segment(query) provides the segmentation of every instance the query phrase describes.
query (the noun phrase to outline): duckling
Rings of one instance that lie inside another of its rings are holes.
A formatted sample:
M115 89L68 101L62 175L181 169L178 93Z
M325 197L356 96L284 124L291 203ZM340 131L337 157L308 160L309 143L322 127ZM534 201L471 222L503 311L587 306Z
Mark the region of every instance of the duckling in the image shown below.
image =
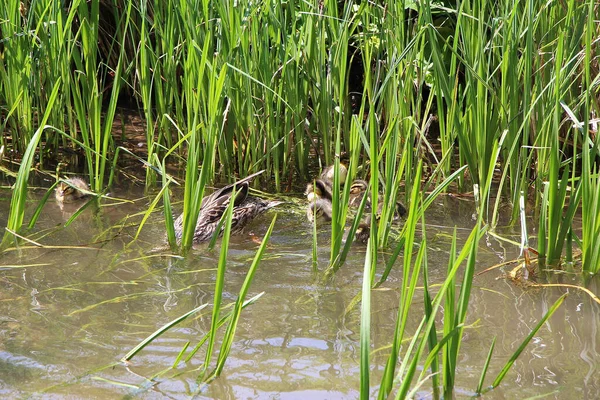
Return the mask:
M406 216L407 211L405 207L402 203L397 201L395 207L393 216L393 220L397 220ZM380 201L378 206L377 213L379 215L381 214L383 207L383 203Z
M348 171L348 157L344 155L340 156L339 169L339 181L340 185L344 184L347 177ZM334 181L335 163L325 168L322 172L320 176L321 179L327 181L332 182Z
M88 196L90 189L86 182L82 179L78 177L74 177L65 180L58 183L55 190L55 196L57 203L61 204L66 203L74 202L78 200L82 199Z
M315 199L322 198L327 200L331 202L333 197L331 182L321 179L316 179L314 183L309 183L305 191L305 194L310 202L314 201Z
M406 216L407 212L407 210L405 206L400 202L396 202L396 207L394 217L395 219L397 214L400 218L404 218Z
M367 182L358 178L357 180L354 180L350 188L349 205L351 207L358 208L363 198L367 192L369 187ZM366 206L369 207L368 203ZM369 201L369 199L366 200Z
M332 206L331 201L323 198L317 198L310 202L307 208L306 213L309 222L314 223L316 219L317 223L329 222L332 218Z
M257 175L265 171L263 170L243 179L233 184L223 187L210 195L203 198L197 223L195 229L193 241L196 243L204 242L212 238L217 228L219 222L225 213L232 198L233 187L237 188L236 189L232 214L231 233L234 234L242 232L247 223L256 217L269 209L283 203L280 201L270 201L257 198L248 195L249 187L249 182ZM181 240L183 228L183 213L174 221L175 234L178 244ZM218 235L222 235L223 231L222 229Z
M358 179L353 181L350 189L349 206L351 207L358 208L363 198L367 192L369 187L367 182L363 180ZM402 203L396 202L394 213L394 220L405 217L407 211L405 207ZM383 200L380 196L376 214L380 215L382 211L383 207ZM368 198L365 207L366 212L371 210L370 198Z
M370 236L370 231L371 217L372 216L368 215L367 216L358 226L355 232L355 241L363 244L367 244L368 241Z

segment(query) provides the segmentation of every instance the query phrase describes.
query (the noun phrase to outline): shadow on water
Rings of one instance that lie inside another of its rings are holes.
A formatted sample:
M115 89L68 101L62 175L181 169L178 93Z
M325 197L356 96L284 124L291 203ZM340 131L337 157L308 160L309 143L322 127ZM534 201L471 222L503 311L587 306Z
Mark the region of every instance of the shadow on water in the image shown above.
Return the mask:
M135 387L148 389L150 395L180 398L196 391L201 354L151 383L148 379L171 365L187 341L192 348L210 327L210 314L206 311L180 324L148 346L128 364L97 370L114 363L156 329L197 306L212 302L214 274L219 254L218 247L210 252L200 245L185 260L170 256L165 247L162 216L159 212L145 227L139 239L131 244L147 201L139 189L130 188L128 192L116 192L119 197L141 199L135 202L86 211L68 228L59 228L69 217L69 210L61 211L51 199L35 229L48 234L39 241L56 248L37 248L29 246L3 254L0 270L0 391L4 397L17 397L46 390L49 395L102 398L138 392ZM326 283L312 271L312 229L299 206L285 205L278 208L279 218L249 295L266 292L259 301L244 310L224 372L201 393L205 398L308 398L351 399L358 398L360 309L351 305L361 286L365 248L357 245L333 280ZM517 399L547 393L549 398L596 398L600 393L599 307L587 295L574 291L521 355L504 383L488 395ZM457 375L457 397L472 395L493 337L497 337L496 350L490 366L490 375L495 375L551 304L566 290L560 288L524 289L503 278L504 269L497 269L476 277ZM439 199L428 214L428 233L430 282L443 282L454 225L465 238L473 225L473 203L446 197ZM399 265L372 297L373 382L377 382L384 367L395 324L401 279ZM233 302L271 217L267 215L258 218L243 234L231 238L227 269L224 303ZM478 260L479 270L518 257L517 249L490 237L482 241ZM329 259L328 231L319 234L319 268L322 273ZM0 224L5 222L8 211L9 191L0 191ZM578 277L565 275L561 281L578 284ZM422 293L417 293L413 308L422 307ZM428 396L427 384L419 395ZM36 198L31 198L30 208L35 208ZM413 330L420 321L409 321ZM593 291L600 292L596 279Z

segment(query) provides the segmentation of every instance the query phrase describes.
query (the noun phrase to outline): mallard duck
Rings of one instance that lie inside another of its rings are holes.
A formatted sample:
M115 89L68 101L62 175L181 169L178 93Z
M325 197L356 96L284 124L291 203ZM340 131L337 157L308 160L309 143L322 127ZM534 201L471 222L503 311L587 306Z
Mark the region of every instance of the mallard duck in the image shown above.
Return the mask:
M61 204L73 202L84 198L88 196L90 191L89 187L83 179L76 177L64 180L58 183L55 190L55 197L57 202Z
M310 202L307 208L306 213L309 222L314 223L315 219L317 223L327 222L331 221L332 217L332 204L329 200L322 198L317 198Z
M309 183L305 191L308 201L312 202L313 201L319 198L322 198L327 200L332 201L332 187L331 182L321 179L316 179L314 183Z
M232 214L231 231L232 234L240 233L248 222L265 211L282 203L281 201L270 201L257 198L248 195L249 187L249 182L257 175L261 174L264 170L249 176L233 184L226 186L203 198L194 234L193 242L198 243L211 239L215 232L219 222L225 213L231 200L233 189L235 186L236 190ZM181 241L183 225L183 213L174 221L175 235L178 242ZM224 226L218 235L222 235Z

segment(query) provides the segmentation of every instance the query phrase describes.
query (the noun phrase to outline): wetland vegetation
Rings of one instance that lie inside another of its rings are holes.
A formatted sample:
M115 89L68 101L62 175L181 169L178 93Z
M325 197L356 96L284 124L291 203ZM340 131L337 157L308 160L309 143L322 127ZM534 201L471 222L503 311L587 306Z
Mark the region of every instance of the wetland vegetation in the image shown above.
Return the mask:
M484 393L515 398L536 396L596 398L600 393L599 352L600 191L598 137L600 106L600 7L596 1L489 0L368 2L298 1L91 1L0 1L0 222L5 228L1 242L0 361L2 394L13 397L34 394L89 396L153 395L222 398L289 396L384 398L473 396Z

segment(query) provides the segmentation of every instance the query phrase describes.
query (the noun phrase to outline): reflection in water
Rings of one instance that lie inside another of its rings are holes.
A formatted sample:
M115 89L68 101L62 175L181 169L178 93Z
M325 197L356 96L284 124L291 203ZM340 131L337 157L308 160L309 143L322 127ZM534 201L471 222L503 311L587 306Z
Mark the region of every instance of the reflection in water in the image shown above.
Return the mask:
M128 364L94 371L115 362L157 328L201 304L211 303L218 248L211 251L200 245L188 258L166 257L161 214L148 223L138 241L130 244L146 201L87 210L67 228L60 227L70 217L53 202L47 204L34 234L43 244L80 247L54 248L25 248L5 254L1 262L0 289L0 394L10 398L46 390L57 397L65 395L86 398L116 397L137 392L125 384L146 388L150 397L172 396L179 399L197 390L196 378L203 359L201 354L150 384L146 379L172 365L182 347L189 341L193 347L210 326L209 310L190 319L149 345ZM224 373L201 393L207 398L355 399L359 395L359 308L351 306L361 286L365 247L357 245L333 280L325 284L312 270L311 229L300 208L282 206L270 244L252 285L250 295L266 292L258 302L244 310ZM524 351L502 385L490 396L520 398L550 393L549 398L597 398L600 393L599 307L585 295L574 291ZM466 329L457 376L457 396L471 395L475 387L493 337L498 338L488 377L489 382L564 289L522 289L499 277L502 272L496 269L475 278L468 324L479 322ZM441 197L428 215L430 281L441 282L445 276L451 230L457 224L467 235L473 224L471 203ZM372 293L373 384L379 380L393 334L401 281L400 260L386 283ZM259 242L271 218L268 213L249 225L244 235L231 238L224 303L235 299L258 245L247 237L251 232ZM480 270L517 256L517 251L490 237L482 242L478 263ZM322 273L328 263L328 233L325 227L319 238L319 268ZM416 293L409 329L417 327L422 310L422 293ZM8 194L1 193L0 222L5 223L8 210ZM578 284L577 275L559 278L565 283ZM419 395L427 396L430 389L425 384ZM597 279L589 289L600 293ZM122 197L139 197L141 193L129 193Z

